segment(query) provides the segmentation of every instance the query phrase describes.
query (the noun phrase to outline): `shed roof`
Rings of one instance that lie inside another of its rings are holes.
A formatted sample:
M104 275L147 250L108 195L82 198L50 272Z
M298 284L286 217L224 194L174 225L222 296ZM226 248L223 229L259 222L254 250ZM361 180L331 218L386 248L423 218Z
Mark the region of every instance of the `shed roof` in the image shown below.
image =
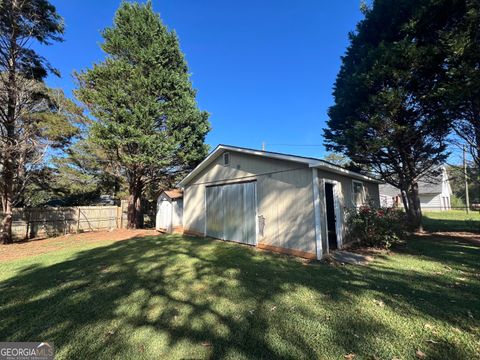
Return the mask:
M305 164L312 168L317 168L351 177L356 179L368 181L381 184L383 181L355 172L351 171L342 167L317 158L300 156L283 153L273 152L220 144L191 172L183 179L178 184L179 187L183 187L189 183L194 177L209 165L225 151L236 152L262 157L269 159L275 159L295 162Z
M169 198L173 200L176 199L183 198L183 191L180 189L171 189L163 191Z

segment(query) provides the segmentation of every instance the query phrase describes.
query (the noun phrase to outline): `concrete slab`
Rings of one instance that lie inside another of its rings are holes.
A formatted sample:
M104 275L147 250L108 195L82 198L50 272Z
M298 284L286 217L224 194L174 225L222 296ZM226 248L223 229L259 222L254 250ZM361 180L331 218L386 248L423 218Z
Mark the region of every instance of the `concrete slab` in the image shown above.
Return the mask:
M351 264L358 265L365 265L369 263L369 262L373 260L373 256L359 254L346 251L342 250L337 251L333 252L331 256L334 261L341 263Z

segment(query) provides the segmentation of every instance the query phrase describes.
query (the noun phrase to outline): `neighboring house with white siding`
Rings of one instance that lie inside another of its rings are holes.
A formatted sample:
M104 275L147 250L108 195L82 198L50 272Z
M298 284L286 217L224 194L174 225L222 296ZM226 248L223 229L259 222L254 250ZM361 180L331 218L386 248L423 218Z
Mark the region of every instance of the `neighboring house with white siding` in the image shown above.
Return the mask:
M442 165L441 170L437 176L430 177L422 179L418 182L419 188L419 193L421 208L428 211L443 211L451 209L451 201L452 191L449 180L448 173L445 167ZM380 201L382 206L390 207L393 206L403 207L403 204L400 190L391 185L383 184L380 187Z
M370 200L379 206L379 187L380 181L319 159L224 145L219 145L212 153L177 185L184 190L184 201L183 224L185 233L216 238L255 246L259 248L293 255L311 259L320 259L331 250L342 247L345 233L346 209L362 205Z

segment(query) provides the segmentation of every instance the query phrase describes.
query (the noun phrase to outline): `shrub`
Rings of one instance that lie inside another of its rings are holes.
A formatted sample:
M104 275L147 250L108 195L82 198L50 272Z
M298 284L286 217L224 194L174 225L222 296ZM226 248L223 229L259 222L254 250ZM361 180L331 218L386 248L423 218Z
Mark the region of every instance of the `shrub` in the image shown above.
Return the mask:
M393 243L397 242L404 236L405 230L405 213L395 208L378 208L368 205L349 211L347 218L347 241L352 241L362 246L388 249Z
M455 195L452 195L451 198L451 207L454 208L463 208L465 207L465 203L463 199L460 198Z

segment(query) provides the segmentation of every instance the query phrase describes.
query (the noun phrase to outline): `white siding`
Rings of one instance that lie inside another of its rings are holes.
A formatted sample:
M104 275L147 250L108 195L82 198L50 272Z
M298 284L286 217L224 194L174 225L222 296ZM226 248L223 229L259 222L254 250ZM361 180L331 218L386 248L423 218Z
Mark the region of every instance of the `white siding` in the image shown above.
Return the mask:
M184 192L184 231L188 232L205 235L206 219L205 190L206 186L225 184L253 180L257 181L257 226L258 230L257 245L273 248L294 250L309 255L316 256L316 243L314 197L312 171L307 164L261 157L230 151L229 156L229 165L225 166L223 162L223 155L218 157L186 185ZM318 169L318 179L339 180L340 196L339 200L341 208L353 206L352 201L352 177L336 174L323 170ZM375 205L379 205L379 195L378 184L369 182L363 181L366 199L372 199ZM320 206L323 206L323 190L320 188ZM325 232L325 226L321 225L322 232ZM324 219L323 212L321 218L323 224Z
M184 192L185 205L184 209L185 231L194 233L205 234L205 185L221 184L257 179L257 207L259 228L258 243L278 247L297 250L315 254L315 230L312 180L311 169L306 165L285 161L261 158L251 155L230 152L230 166L223 166L223 156L218 157L212 164L189 183Z
M174 227L178 227L182 226L183 220L183 199L171 200L169 197L162 193L159 197L157 201L156 228L158 230L171 231Z

